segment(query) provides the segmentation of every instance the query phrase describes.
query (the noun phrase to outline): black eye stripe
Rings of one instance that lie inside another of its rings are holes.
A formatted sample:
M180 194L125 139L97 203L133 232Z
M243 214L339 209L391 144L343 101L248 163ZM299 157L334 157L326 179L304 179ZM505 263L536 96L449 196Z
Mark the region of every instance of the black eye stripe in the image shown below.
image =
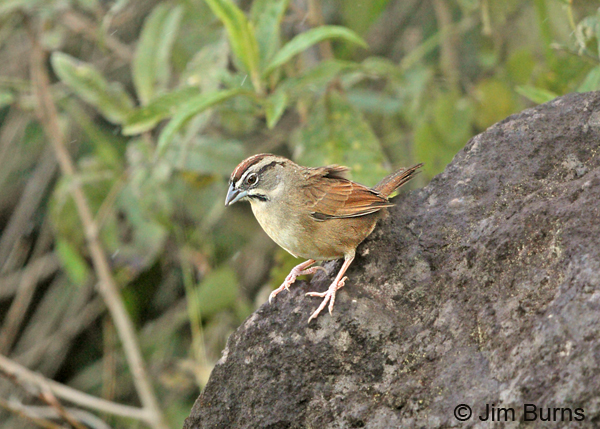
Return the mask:
M281 165L284 163L280 161L273 161L268 164L265 165L259 169L257 173L259 176L267 170L277 165Z
M250 173L247 169L239 180L235 182L237 186L242 186L242 184L253 185L259 181L257 180L251 184L248 180L250 177L255 175L257 179L266 171L278 165L282 165L285 164L281 161L272 161L266 164L256 171Z
M269 200L267 196L262 194L251 194L253 195L248 195L249 198L254 199L265 202Z

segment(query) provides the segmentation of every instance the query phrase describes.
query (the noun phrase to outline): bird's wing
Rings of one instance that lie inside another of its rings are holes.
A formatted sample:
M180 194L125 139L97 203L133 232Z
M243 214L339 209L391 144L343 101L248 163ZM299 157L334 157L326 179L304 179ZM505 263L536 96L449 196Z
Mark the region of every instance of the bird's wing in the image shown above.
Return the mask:
M345 218L362 216L376 212L385 207L393 206L386 198L376 191L360 184L347 180L344 176L348 168L335 165L324 167L308 169L306 184L302 190L311 209L311 216L315 219L321 221L336 218Z

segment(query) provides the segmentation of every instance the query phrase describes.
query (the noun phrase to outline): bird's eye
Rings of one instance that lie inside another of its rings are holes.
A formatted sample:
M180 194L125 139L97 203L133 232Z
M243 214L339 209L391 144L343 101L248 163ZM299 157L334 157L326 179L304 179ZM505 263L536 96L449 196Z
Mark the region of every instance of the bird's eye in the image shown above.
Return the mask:
M258 178L257 174L253 173L246 178L246 183L249 185L253 185L258 182Z

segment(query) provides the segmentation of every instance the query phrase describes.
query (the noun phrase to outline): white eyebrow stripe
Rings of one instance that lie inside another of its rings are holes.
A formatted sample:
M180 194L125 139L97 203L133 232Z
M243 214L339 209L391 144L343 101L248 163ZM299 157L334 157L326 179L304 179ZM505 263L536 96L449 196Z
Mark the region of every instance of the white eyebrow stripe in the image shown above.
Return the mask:
M249 168L236 183L237 184L242 184L247 176L251 173L251 169Z
M261 158L269 157L271 155L262 153L264 154L257 154L250 157L244 160L236 167L231 176L232 181L240 172L251 167L256 164L260 163Z
M250 166L244 173L237 182L235 182L236 186L242 184L249 174L260 172L260 170L269 165L279 163L279 161L275 160L270 157L267 157Z

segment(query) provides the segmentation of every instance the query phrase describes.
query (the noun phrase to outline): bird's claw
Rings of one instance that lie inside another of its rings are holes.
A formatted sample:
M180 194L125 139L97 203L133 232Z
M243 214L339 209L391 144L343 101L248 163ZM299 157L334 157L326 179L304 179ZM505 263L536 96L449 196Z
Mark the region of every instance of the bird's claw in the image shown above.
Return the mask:
M269 296L269 304L271 304L274 298L281 292L285 289L289 292L289 287L295 282L297 277L303 275L315 274L318 270L322 270L327 273L323 267L319 266L315 266L307 269L306 270L298 269L298 267L294 267L288 275L284 281L281 286L271 292Z
M306 271L311 271L310 275L311 274L314 274L319 270L323 271L326 275L327 274L327 270L324 267L320 266L317 266L313 267Z
M289 287L295 280L295 279L290 282L289 283L287 277L286 280L283 282L281 286L274 290L273 290L269 296L269 304L272 304L273 299L282 291L285 289L289 292Z
M344 276L340 281L331 285L327 291L321 293L317 292L309 292L305 294L307 296L320 297L324 298L319 306L312 314L309 318L308 323L312 320L316 318L329 302L328 309L329 313L331 316L334 307L336 292L345 285L345 281L349 278Z

